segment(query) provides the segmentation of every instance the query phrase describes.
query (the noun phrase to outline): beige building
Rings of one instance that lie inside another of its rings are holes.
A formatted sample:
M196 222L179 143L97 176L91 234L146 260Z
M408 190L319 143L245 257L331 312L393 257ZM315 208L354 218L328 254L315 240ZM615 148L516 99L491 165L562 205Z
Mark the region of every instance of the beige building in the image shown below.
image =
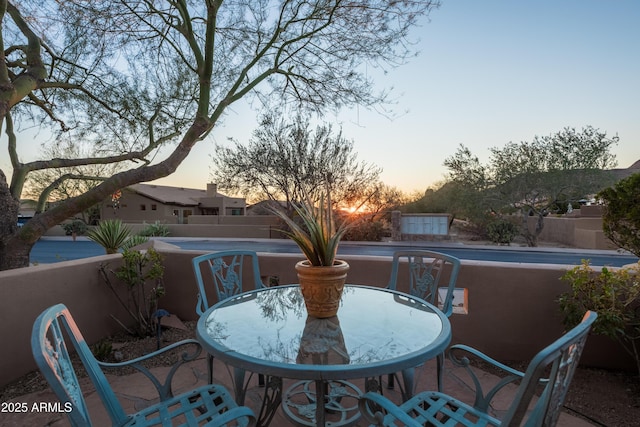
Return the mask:
M190 215L242 216L246 215L246 202L244 198L234 198L218 193L216 184L209 183L206 190L193 189L147 184L136 184L124 189L113 197L102 202L100 206L100 214L102 219L120 219L124 222L131 223L153 222L158 221L168 224L186 224Z

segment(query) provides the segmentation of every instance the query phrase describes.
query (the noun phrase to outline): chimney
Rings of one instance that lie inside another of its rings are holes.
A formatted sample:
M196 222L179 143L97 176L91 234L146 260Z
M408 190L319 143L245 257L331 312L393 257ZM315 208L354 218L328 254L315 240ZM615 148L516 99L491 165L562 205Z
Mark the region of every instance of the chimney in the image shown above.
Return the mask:
M208 197L216 197L217 195L217 184L212 183L208 183L207 185L207 189L206 193Z

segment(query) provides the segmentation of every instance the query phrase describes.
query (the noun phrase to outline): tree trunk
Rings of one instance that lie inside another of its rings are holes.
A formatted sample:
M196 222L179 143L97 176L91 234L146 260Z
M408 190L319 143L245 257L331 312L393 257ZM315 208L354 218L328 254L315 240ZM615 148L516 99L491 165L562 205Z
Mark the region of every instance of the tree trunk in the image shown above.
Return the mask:
M29 266L29 255L33 244L21 240L18 235L14 234L7 239L3 240L0 246L0 271L25 267Z
M13 198L10 192L4 173L0 169L0 270L23 267L29 265L29 254L32 244L27 245L19 244L17 219L19 210L19 201Z
M538 214L534 230L535 242L535 246L537 246L538 238L543 230L544 226L545 210L542 210L538 212Z
M522 209L521 212L522 223L521 230L521 234L524 239L529 247L537 247L537 239L543 227L543 218L542 214L530 210L533 214L538 215L534 232L531 232L528 217L531 216L529 212Z

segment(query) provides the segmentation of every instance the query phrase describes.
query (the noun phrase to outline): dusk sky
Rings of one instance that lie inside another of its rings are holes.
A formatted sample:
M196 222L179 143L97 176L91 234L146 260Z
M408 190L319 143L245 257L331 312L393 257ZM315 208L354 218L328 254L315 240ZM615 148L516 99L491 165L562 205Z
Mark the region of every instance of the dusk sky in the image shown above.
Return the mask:
M422 191L445 177L443 162L463 143L484 162L489 160L489 147L501 147L510 142L530 141L536 136L549 135L570 126L579 130L589 125L621 138L614 150L620 167L628 167L640 157L640 1L550 0L531 2L504 0L443 0L441 7L433 12L414 33L421 54L408 64L376 79L377 87L393 87L398 102L394 107L399 116L391 120L375 112L356 109L324 119L342 127L344 136L354 140L359 158L383 168L382 181L406 191ZM214 131L212 140L203 142L173 176L156 182L168 185L203 188L209 177L210 157L213 153L214 142L225 144L228 136L246 142L256 125L254 112L237 107L226 119L224 126Z
M501 147L510 142L531 141L536 135L545 136L571 126L579 130L589 125L621 138L614 150L620 167L628 167L640 158L640 0L542 0L538 1L488 0L443 0L440 8L433 11L412 34L420 54L409 63L384 75L374 69L366 71L375 78L376 88L393 87L397 117L390 119L378 113L359 108L328 116L323 119L342 127L344 137L354 140L359 159L383 167L382 181L406 191L422 191L445 177L444 159L454 154L459 144L464 144L484 162L489 160L489 147ZM159 184L204 189L210 178L210 167L215 143L226 144L229 136L246 143L255 127L257 112L238 104L229 112L222 126L216 128L208 139L199 143L175 174L155 182ZM6 170L8 160L4 155L1 166Z

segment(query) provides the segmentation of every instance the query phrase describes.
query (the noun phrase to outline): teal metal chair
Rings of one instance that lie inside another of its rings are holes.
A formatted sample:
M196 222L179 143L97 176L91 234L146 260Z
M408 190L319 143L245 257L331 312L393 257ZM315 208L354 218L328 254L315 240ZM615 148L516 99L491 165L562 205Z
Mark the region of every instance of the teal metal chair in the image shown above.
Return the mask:
M230 297L251 289L259 289L265 287L261 280L257 254L253 251L241 250L231 250L205 254L192 259L193 268L199 290L196 311L197 315L202 315L211 305L207 296L207 288L203 274L203 269L211 279L214 290L217 297L217 301L222 301ZM244 266L245 260L251 264L250 268L253 277L252 286L250 289L244 287L243 283Z
M476 390L474 404L470 405L455 398L439 392L422 392L399 406L377 393L368 393L361 397L359 404L361 412L368 421L377 426L455 426L499 426L552 427L556 424L572 378L593 323L598 315L594 312L588 311L583 318L582 322L536 355L529 364L526 372L520 372L501 363L468 346L454 345L449 350L449 356L454 364L467 370L474 383ZM506 376L485 393L478 378L471 368L469 356L474 357L505 372ZM506 386L515 383L519 383L515 396L504 416L498 417L490 413L490 405L495 395Z
M387 288L396 290L400 273L405 266L408 272L408 292L412 295L422 299L436 306L440 305L442 310L447 317L452 316L454 292L461 264L458 258L438 252L426 250L403 250L394 252L391 275ZM436 359L437 363L437 382L438 390L442 392L442 381L444 362L444 354L439 354ZM394 388L394 374L390 374L387 383L388 388ZM439 288L445 288L444 296L439 302ZM405 389L404 394L408 396L413 392Z
M201 348L196 340L186 340L171 345L145 356L130 361L119 363L104 363L95 359L79 330L68 309L61 303L45 310L35 321L31 339L32 350L36 363L53 390L62 403L72 426L87 427L93 425L66 343L67 339L72 343L114 426L221 426L228 425L251 426L255 425L255 417L250 408L238 406L225 388L219 385L211 385L203 386L177 396L173 395L171 384L174 375L179 366L194 359L200 354ZM134 414L126 414L105 376L102 368L118 368L129 365L146 375L158 390L160 401ZM182 346L191 346L196 351L191 354L183 353L181 358L172 368L163 383L141 364L145 360Z
M437 306L439 302L438 289L442 287L447 289L441 304L441 309L448 318L453 312L453 301L454 291L461 263L458 258L438 252L425 250L404 250L394 252L391 275L387 288L397 290L398 277L402 268L406 266L408 273L408 293Z
M243 250L232 250L204 254L191 259L198 288L198 298L195 312L200 316L211 306L207 293L207 287L203 270L209 278L215 291L218 302L248 290L243 285L243 278L245 261L249 262L252 278L252 289L258 289L266 287L262 283L257 254L253 251ZM207 354L209 383L213 382L213 355ZM264 386L264 375L259 375L259 384Z

